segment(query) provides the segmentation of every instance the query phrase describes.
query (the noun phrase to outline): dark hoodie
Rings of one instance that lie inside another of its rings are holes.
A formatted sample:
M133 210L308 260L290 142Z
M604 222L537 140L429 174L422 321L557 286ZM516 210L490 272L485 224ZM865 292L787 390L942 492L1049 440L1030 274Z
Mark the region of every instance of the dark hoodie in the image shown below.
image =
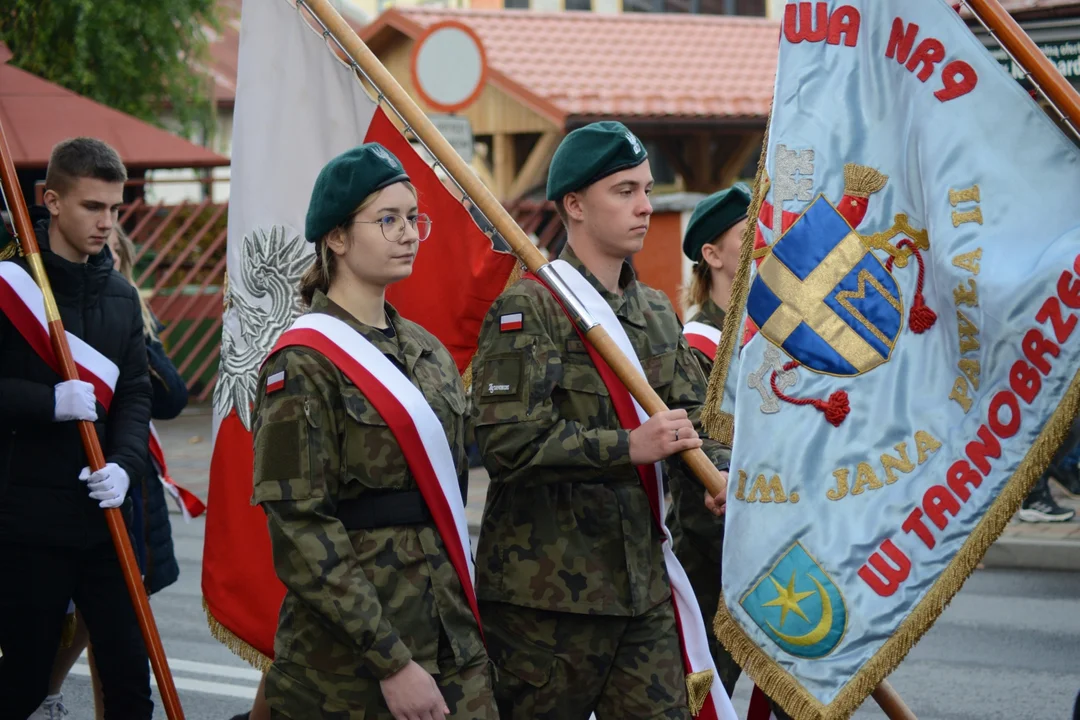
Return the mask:
M98 502L89 498L87 487L77 476L88 463L76 422L54 422L54 386L62 380L36 353L5 316L0 313L0 541L55 546L82 547L109 540L108 528ZM146 471L151 395L142 317L136 290L113 268L111 255L103 251L84 264L70 262L49 251L47 214L35 208L35 233L65 330L85 341L120 367L120 374L108 414L99 403L95 428L107 461L120 465L135 483ZM25 259L13 260L29 271ZM130 500L125 501L125 511L129 510Z

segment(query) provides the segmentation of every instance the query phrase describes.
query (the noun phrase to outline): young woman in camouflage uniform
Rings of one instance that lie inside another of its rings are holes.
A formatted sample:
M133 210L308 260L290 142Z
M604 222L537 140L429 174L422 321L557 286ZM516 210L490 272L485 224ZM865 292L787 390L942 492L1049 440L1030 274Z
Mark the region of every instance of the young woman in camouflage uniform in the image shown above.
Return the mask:
M747 223L747 212L751 198L749 189L741 183L704 198L696 207L687 226L682 246L684 254L694 263L691 280L684 299L684 308L697 308L684 333L698 324L721 331L730 299L731 288L738 266L742 235ZM692 497L688 499L679 496L668 509L667 522L672 534L674 551L690 580L707 626L711 628L721 595L721 566L723 542L724 519L711 513ZM710 650L725 688L731 696L741 671L714 634L709 633ZM711 347L707 351L688 334L692 351L707 379L711 375L716 350Z
M254 499L267 513L276 572L287 588L275 641L275 659L266 678L265 696L273 718L389 718L415 720L497 718L486 651L464 588L395 435L373 404L335 363L309 346L288 346L272 352L259 377L254 433ZM305 235L315 243L315 261L300 285L308 313L323 313L341 321L381 352L424 396L445 430L463 499L467 477L464 391L452 356L430 333L399 315L384 299L387 286L410 275L419 244L429 233L431 221L418 213L417 195L398 160L374 142L350 150L329 163L317 180L308 212Z

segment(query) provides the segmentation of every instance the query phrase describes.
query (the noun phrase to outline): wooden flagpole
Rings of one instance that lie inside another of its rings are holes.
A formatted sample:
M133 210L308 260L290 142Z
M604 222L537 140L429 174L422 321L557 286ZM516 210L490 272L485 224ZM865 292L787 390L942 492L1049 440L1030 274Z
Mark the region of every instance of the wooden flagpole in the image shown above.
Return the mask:
M50 336L55 354L61 366L61 375L65 381L79 379L54 296L42 260L25 200L22 194L2 123L0 123L0 179L22 252L43 295ZM183 720L184 716L170 672L165 654L148 601L121 512L118 508L106 508L104 513L125 580L139 623L168 720ZM78 424L83 445L91 470L96 472L105 466L105 459L93 423L80 420Z
M1080 95L1041 51L1010 14L1003 8L998 0L964 0L968 6L994 37L1024 69L1057 110L1070 122L1075 132L1080 126Z

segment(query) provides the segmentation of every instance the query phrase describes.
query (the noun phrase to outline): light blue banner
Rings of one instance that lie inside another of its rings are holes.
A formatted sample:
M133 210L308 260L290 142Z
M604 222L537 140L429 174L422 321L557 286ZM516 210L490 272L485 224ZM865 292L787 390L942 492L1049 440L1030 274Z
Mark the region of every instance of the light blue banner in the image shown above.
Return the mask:
M860 2L798 2L786 6L766 163L769 185L759 222L769 250L752 268L745 312L758 328L732 368L735 426L722 584L728 613L717 618L721 637L759 685L799 718L847 717L927 628L1013 514L1068 424L1077 393L1067 393L1079 366L1080 334L1075 331L1080 303L1080 153L983 47L948 3L941 0L867 0Z

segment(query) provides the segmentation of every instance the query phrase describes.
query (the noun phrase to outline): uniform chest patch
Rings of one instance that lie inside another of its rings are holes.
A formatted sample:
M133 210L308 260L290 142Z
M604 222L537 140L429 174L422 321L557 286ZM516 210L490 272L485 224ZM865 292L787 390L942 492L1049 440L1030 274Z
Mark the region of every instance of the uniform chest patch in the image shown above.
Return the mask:
M566 341L566 349L567 353L586 353L587 349L584 342L579 338L571 338Z
M517 397L521 394L522 369L523 359L519 351L508 354L495 356L485 360L479 381L479 402L497 402Z
M523 326L523 312L517 312L500 316L500 332L511 332L520 331Z

